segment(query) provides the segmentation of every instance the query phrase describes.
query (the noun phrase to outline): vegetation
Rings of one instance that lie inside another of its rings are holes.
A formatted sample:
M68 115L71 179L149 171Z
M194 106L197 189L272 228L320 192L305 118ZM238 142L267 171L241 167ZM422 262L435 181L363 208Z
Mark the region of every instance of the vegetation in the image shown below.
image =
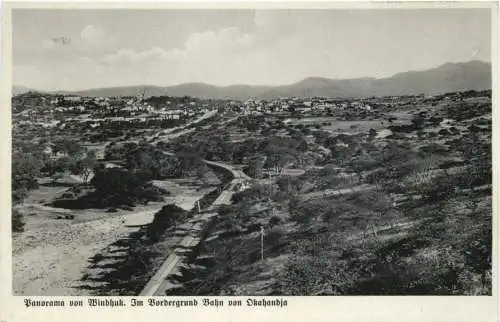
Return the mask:
M304 103L292 103L292 111L269 115L237 115L243 108L240 103L212 102L222 114L189 127L187 131L162 143L160 134L148 137L150 127L162 128L182 123L186 120L104 121L96 131L93 124L64 123L69 134L83 128L85 140L107 142L103 164L78 141L67 137L46 142L34 139L35 134L44 137L60 137L65 128L49 128L31 131L28 123L17 128L16 150L13 154L12 197L15 204L20 204L30 190L37 189L39 178L48 177L56 186L68 172L83 178L54 202L53 206L69 208L107 208L110 212L161 199L167 192L152 185L153 180L193 177L204 180L207 167L202 160L207 159L241 166L254 180L241 191L236 188L232 196L232 204L219 207L219 214L201 235L202 242L189 256L190 263L179 278L183 287L172 292L180 294L209 294L236 295L252 293L294 295L431 295L488 295L492 293L491 276L492 226L491 93L470 91L431 97L368 98L358 105L349 100L337 101L335 110L307 114ZM119 269L120 278L109 277L117 286L128 278L138 282L131 287L139 288L157 265L158 247L175 227L195 214L169 204L156 213L153 222L128 241L128 258ZM202 103L190 98L172 98L164 96L144 100L157 108L169 109L173 101L177 105ZM227 175L222 174L222 183L199 200L202 209L211 204L228 182ZM23 225L21 213L13 209L12 230L21 232ZM264 241L264 260L261 259L261 237ZM97 114L108 115L113 112L102 109ZM26 103L40 98L26 96ZM51 146L49 153L38 146ZM155 147L151 141L161 141Z
M142 176L140 172L133 172L128 170L117 168L110 168L96 167L94 175L90 183L95 189L85 194L76 196L76 198L65 198L64 196L54 201L53 206L58 207L72 209L100 208L124 206L133 206L138 203L146 204L151 201L159 201L163 200L162 195L166 194L167 192L149 183L146 176Z
M12 153L12 181L11 185L12 197L12 204L15 206L21 203L27 195L29 191L38 188L38 183L37 178L40 174L42 164L40 160L36 155L27 153L26 154L16 153ZM11 213L12 225L12 232L23 232L24 223L21 212L13 208Z
M314 160L317 166L296 177L277 176L272 185L256 183L250 188L233 195L233 205L223 208L213 230L218 237L203 243L201 256L210 256L207 271L190 272L202 277L202 281L186 279L185 288L174 294L213 294L240 295L255 289L253 284L264 277L269 283L260 290L261 294L305 295L399 295L403 294L424 295L486 295L491 294L491 186L492 182L491 137L486 108L479 108L477 114L464 111L474 104L465 100L444 105L439 103L424 113L417 110L406 123L395 117L386 125L390 135L380 136L374 128L349 134L330 133L320 130L310 131L315 140L304 145L304 156L319 145L331 152L324 158ZM247 127L257 134L245 141L246 173L262 179L265 169L274 168L282 156L290 155L293 159L288 162L298 166L299 148L288 145L287 140L305 141L303 129L310 129L300 124L290 130L280 125L275 129L288 132L285 139L259 136L266 123L264 119L254 122L244 118L236 126ZM261 225L265 226L264 246L265 261L260 261L259 229ZM227 151L238 151L238 143L226 138ZM452 106L459 116L450 120L446 110ZM231 154L219 153L220 157L236 163ZM261 151L262 158L253 155L253 146ZM194 135L186 143L201 141ZM230 129L227 134L237 133L239 129ZM369 187L365 190L355 190L362 186Z
M171 228L177 224L177 223L181 222L187 218L188 214L185 210L172 204L169 204L162 207L160 211L156 213L152 222L147 228L147 237L150 242L158 242L160 237L164 234L167 229Z
M199 155L190 152L180 153L175 156L171 156L164 153L159 149L147 144L126 143L122 145L113 145L106 150L106 159L111 160L124 160L125 166L128 170L138 173L146 180L162 180L168 178L176 178L183 177L197 173L204 165Z

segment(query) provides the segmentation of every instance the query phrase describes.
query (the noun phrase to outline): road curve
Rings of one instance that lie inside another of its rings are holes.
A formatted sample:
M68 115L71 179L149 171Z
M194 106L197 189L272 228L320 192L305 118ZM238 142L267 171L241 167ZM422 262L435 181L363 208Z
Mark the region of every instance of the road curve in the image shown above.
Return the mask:
M238 169L237 169L233 166L228 164L216 161L212 161L204 159L202 159L202 162L206 163L206 164L221 168L230 172L232 173L233 179L251 180L252 178L247 175L242 171ZM166 151L160 151L164 154L170 156L176 156L177 154L172 152Z

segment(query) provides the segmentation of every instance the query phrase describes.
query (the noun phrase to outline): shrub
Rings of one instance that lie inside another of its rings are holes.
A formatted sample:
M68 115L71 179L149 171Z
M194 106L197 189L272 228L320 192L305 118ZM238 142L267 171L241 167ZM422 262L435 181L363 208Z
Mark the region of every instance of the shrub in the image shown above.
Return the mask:
M186 217L188 213L183 209L179 207L174 204L169 204L162 207L162 209L155 214L152 223L148 226L147 233L149 239L156 242L159 238L165 231L167 229Z
M269 223L271 227L279 224L282 223L282 218L278 216L272 216L269 221Z
M267 196L268 194L268 190L266 186L260 185L256 185L252 187L243 191L233 194L232 199L231 199L233 203L237 203L244 200L246 201L251 200L258 200L263 198Z
M233 211L232 206L228 205L221 205L218 210L219 215L224 216L229 214Z
M265 244L266 246L271 248L271 249L276 247L281 246L285 243L284 236L285 235L282 229L278 227L273 227L275 228L268 229L265 235L264 236Z
M448 136L453 134L450 130L446 129L442 129L438 131L438 134L442 136Z
M435 126L436 126L440 124L444 119L443 117L432 117L428 120Z
M63 192L62 198L73 198L74 196L75 195L71 192L65 192L64 194Z
M416 189L423 196L424 200L431 202L437 202L448 199L455 194L455 185L452 178L447 175L439 175L426 182L421 183Z
M22 214L18 211L16 210L12 210L12 232L23 232L25 223L24 223Z

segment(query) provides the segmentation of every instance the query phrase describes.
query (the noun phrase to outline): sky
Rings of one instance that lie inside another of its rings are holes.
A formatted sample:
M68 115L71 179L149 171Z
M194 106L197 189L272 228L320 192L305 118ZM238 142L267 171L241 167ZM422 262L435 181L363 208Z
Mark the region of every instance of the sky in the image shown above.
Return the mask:
M200 82L222 86L236 84L263 85L282 85L294 83L308 77L325 77L335 79L370 77L385 78L400 72L433 68L448 62L463 62L473 60L491 61L491 18L489 9L418 9L240 10L81 10L14 9L13 14L13 84L41 90L74 90L116 86L149 85L167 86L191 82ZM63 44L59 37L65 37L70 41Z

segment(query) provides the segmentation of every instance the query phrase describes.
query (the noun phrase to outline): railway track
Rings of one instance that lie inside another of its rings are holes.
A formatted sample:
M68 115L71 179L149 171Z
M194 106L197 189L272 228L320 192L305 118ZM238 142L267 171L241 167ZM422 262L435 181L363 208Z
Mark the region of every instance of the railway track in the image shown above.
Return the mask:
M203 160L203 162L212 166L221 168L226 171L230 171L232 176L232 180L219 195L217 199L202 213L198 214L191 222L188 222L188 229L189 233L182 239L172 253L164 262L139 294L141 296L164 296L167 290L178 287L167 278L179 272L186 258L184 254L185 250L196 246L200 241L200 236L203 228L213 217L217 215L216 208L221 205L230 203L233 192L235 186L251 178L241 171L236 169L230 165L213 161ZM171 156L176 154L170 152L162 151L165 155Z

